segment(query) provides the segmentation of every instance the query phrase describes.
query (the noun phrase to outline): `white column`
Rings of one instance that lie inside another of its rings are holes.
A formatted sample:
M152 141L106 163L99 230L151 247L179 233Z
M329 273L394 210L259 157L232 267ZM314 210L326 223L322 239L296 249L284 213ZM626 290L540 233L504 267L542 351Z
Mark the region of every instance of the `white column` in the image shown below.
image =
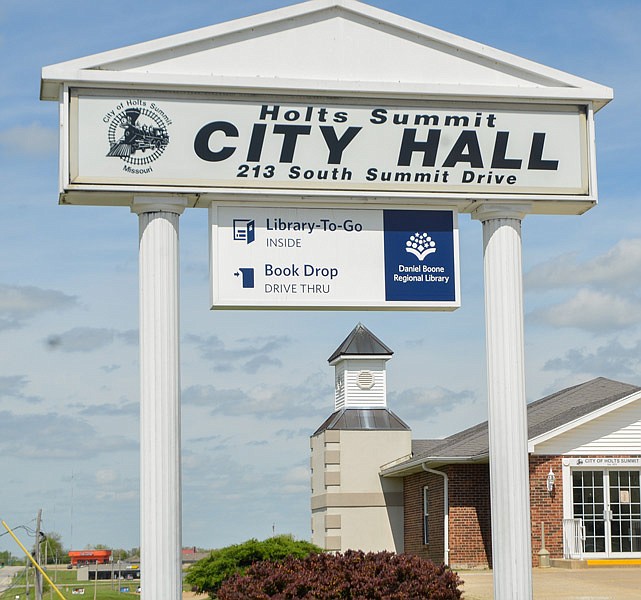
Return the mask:
M527 423L524 364L524 339L521 247L521 221L529 209L529 205L488 205L477 209L473 216L483 223L488 407L491 513L494 600L532 600L532 580L529 475L527 445Z
M178 236L179 216L184 210L187 201L180 198L135 198L131 210L139 215L140 367L140 470L141 576L142 598L149 600L180 600L182 596L181 557L182 550L181 527L181 455L179 333L179 273Z

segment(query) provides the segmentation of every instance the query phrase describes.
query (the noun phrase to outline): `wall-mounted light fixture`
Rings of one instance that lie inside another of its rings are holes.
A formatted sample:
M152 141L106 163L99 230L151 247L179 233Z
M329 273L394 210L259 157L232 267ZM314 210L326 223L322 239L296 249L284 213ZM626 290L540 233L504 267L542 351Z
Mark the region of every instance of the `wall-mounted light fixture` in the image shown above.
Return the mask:
M555 476L551 468L547 476L547 492L552 493L554 489L555 485Z

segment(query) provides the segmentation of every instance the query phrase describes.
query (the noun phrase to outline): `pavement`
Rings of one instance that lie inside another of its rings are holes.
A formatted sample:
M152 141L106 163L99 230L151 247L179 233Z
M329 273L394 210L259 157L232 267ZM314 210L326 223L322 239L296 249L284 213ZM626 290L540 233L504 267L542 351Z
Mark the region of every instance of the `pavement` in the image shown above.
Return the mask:
M14 574L18 572L24 568L22 567L10 567L6 566L4 567L0 567L0 594L11 586Z
M573 570L560 568L533 569L533 600L641 600L641 567L592 567L590 568ZM459 576L464 582L462 600L493 600L492 570L475 570L473 571L458 571ZM185 592L182 600L208 600L208 596Z
M561 568L533 568L533 600L641 600L641 567L593 567L572 570ZM458 571L459 577L465 582L462 587L463 591L463 600L493 600L493 591L492 572L488 570L480 571Z

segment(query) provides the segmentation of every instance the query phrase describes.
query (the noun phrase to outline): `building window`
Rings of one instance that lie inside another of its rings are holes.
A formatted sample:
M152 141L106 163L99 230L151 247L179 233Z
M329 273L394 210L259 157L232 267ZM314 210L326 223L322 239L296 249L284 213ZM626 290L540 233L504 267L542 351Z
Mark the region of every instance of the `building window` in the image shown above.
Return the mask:
M423 489L423 533L424 537L423 542L425 545L429 545L429 509L428 492L428 488L426 485Z

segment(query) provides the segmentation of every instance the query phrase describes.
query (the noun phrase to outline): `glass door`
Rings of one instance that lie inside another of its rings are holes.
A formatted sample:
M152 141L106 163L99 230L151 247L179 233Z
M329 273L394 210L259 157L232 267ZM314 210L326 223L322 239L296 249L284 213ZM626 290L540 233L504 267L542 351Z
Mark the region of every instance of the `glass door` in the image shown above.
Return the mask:
M585 531L585 545L584 550L586 554L599 554L607 556L641 554L641 472L637 470L572 470L573 518L582 520Z
M584 553L606 553L606 538L605 497L603 471L590 471L576 470L572 472L573 490L573 518L582 520L585 531Z
M634 553L641 552L641 498L640 471L609 471L609 512L611 536L611 552L616 553Z

